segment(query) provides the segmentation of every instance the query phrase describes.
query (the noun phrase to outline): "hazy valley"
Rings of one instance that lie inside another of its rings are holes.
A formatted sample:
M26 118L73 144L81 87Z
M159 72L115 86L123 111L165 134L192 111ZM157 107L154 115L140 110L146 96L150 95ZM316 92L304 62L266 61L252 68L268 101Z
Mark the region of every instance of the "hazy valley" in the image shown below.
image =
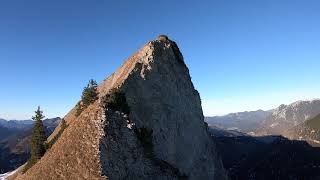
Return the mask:
M11 171L17 168L26 162L30 156L30 139L32 131L33 121L31 120L7 120L1 119L0 122L0 173L3 173ZM60 121L60 118L55 118L49 119L44 120L44 124L46 128L47 135L50 135L58 125Z

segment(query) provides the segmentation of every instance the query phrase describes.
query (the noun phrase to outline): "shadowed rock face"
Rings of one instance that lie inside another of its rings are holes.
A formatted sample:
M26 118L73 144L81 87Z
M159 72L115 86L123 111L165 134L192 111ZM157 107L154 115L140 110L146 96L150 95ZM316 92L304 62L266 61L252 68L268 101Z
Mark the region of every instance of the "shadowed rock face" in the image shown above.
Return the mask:
M215 147L207 131L207 127L204 122L199 93L194 88L187 68L177 45L172 40L156 40L148 43L125 62L123 66L99 85L98 89L100 98L77 118L74 115L74 109L65 117L68 127L57 142L41 160L24 175L20 175L16 179L40 179L44 177L66 179L70 178L83 179L213 179L225 179L225 174L220 159L216 153ZM119 111L114 111L104 105L102 99L109 93L112 88L118 88L124 93L130 110L129 115Z
M184 177L177 168L174 168L164 161L155 157L153 148L152 141L147 142L143 138L151 140L152 136L146 137L138 137L136 127L128 128L130 123L128 123L129 119L118 112L107 111L108 125L106 125L104 130L105 134L101 141L100 147L101 153L100 159L102 168L102 174L111 179L175 179L180 179Z
M169 41L152 41L139 52L144 56L134 59L137 62L134 68L121 86L122 91L125 92L127 100L131 110L129 118L134 124L137 129L144 128L149 129L152 133L152 141L154 157L149 166L149 170L155 167L160 161L167 165L172 169L176 169L178 176L184 176L192 178L208 179L213 178L215 174L219 172L215 166L219 169L222 168L215 158L214 147L208 136L204 122L200 99L198 92L193 87L188 70L184 63L181 55L174 50L178 50L175 44ZM132 173L136 173L145 168L132 169ZM127 159L132 157L126 157L125 153L121 153L123 159ZM124 145L120 147L130 147L130 145ZM133 143L133 146L140 146ZM133 152L138 148L133 148ZM127 124L123 125L126 129Z

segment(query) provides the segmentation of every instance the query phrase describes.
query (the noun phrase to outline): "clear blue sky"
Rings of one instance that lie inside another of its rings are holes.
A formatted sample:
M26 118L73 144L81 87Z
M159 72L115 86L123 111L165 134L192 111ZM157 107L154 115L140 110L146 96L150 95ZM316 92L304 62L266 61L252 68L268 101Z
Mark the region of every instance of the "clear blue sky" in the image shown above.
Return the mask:
M47 117L64 116L78 100L85 85L90 78L100 81L117 69L127 57L159 34L166 34L178 43L189 67L193 82L201 95L205 115L222 114L237 111L274 108L282 103L289 103L296 100L320 97L319 69L320 65L320 1L314 0L248 0L174 1L170 0L162 1L137 1L77 0L1 0L0 8L0 117L15 119L29 119L38 105L42 106Z

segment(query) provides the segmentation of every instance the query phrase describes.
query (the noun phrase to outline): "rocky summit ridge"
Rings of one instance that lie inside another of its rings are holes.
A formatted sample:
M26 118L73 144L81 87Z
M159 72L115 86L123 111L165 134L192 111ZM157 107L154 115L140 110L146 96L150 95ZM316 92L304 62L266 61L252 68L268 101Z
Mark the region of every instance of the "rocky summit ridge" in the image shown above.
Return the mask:
M68 126L57 141L35 165L24 174L19 171L8 179L24 180L57 179L170 179L226 179L226 175L214 144L207 130L207 126L204 120L199 93L194 89L188 69L184 62L183 57L176 43L163 36L155 40L151 41L130 57L119 69L100 84L98 88L99 99L92 104L76 117L74 108L64 118ZM111 109L105 102L105 98L111 93L113 89L117 89L123 93L129 111ZM49 140L59 133L59 126L49 138Z
M309 119L313 118L319 114L320 112L320 99L312 99L314 100L297 101L288 105L284 105L284 104L281 105L273 111L272 115L268 117L265 121L261 123L261 126L257 134L260 135L268 135L272 134L285 135L284 132L304 122Z

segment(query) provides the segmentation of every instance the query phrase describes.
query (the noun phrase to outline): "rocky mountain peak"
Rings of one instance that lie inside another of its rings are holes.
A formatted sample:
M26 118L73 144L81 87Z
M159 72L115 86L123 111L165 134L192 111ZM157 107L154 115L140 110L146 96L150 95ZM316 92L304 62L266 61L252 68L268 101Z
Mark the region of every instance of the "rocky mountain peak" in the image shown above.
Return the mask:
M75 108L68 113L64 118L68 126L57 141L41 160L24 174L16 173L11 179L42 179L46 178L55 179L220 179L226 178L220 159L217 155L215 146L212 141L204 120L199 93L195 90L190 78L189 71L184 62L183 57L176 43L168 38L163 37L149 42L130 57L119 69L100 84L98 88L99 99L82 112L79 117L75 117ZM107 102L114 90L121 94L121 105L110 106ZM52 138L58 133L53 133ZM112 108L118 106L122 108ZM124 111L123 107L127 107Z
M312 99L314 100L297 101L288 105L281 105L273 111L272 115L263 122L262 125L260 132L262 134L281 134L285 131L309 119L314 117L319 114L320 114L320 99Z

